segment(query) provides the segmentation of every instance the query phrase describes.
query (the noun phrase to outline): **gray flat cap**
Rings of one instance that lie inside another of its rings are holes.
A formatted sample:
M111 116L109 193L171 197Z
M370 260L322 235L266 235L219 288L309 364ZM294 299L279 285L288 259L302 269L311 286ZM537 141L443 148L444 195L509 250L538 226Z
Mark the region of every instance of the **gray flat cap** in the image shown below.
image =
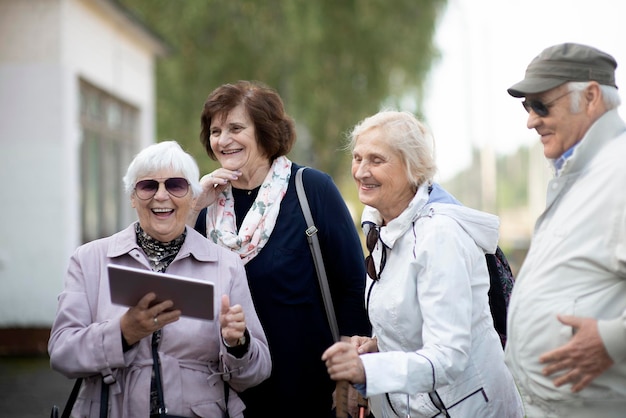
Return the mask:
M596 81L600 84L612 86L617 88L615 81L615 70L618 64L612 56L595 48L586 45L571 43L564 43L547 48L531 61L526 70L525 78L508 89L508 93L514 97L524 97L529 94L534 94L546 91L570 81Z

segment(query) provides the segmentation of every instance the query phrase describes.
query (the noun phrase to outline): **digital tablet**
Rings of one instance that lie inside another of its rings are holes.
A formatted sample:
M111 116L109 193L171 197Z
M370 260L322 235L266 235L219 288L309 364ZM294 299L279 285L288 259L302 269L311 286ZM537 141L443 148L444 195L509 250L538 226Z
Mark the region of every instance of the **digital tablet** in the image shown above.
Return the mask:
M181 315L191 317L209 320L214 320L214 283L181 276L117 265L109 264L108 268L111 302L115 304L129 306L135 306L139 300L149 292L154 292L157 296L157 302L172 300L175 308L181 310Z

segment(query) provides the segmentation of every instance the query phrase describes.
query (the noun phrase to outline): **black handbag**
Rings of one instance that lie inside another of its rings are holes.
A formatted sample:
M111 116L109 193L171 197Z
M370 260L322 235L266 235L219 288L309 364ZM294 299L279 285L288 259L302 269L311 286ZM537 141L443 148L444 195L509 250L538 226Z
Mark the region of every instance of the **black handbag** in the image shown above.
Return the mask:
M73 407L76 400L83 380L82 378L77 378L68 399L65 405L62 413L59 417L59 408L57 405L53 405L50 416L52 418L69 418ZM100 418L106 418L108 414L109 385L102 381L101 390Z

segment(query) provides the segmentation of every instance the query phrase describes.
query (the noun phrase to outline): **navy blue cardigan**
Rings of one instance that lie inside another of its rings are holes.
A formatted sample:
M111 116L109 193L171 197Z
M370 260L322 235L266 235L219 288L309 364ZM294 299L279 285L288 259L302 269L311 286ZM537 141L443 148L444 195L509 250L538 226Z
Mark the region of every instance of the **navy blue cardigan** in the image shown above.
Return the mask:
M272 376L266 381L240 394L246 406L245 418L273 416L329 416L331 405L331 395L335 385L329 378L321 358L322 354L333 342L309 245L304 232L307 228L299 203L294 182L298 165L294 163L288 189L282 201L276 225L265 247L246 266L249 285L258 315L266 333L273 362ZM364 305L365 273L363 253L357 230L343 199L330 176L316 169L306 169L303 174L303 181L313 218L319 231L318 235L335 308L340 333L345 336L370 335L370 327ZM201 212L198 223L205 221L205 212ZM238 220L242 214L236 213Z

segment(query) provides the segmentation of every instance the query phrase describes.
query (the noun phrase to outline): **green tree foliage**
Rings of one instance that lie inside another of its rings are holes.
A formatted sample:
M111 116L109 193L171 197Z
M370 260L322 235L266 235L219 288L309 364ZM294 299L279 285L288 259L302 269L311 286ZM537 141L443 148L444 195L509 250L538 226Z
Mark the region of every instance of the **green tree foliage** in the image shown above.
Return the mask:
M437 17L445 4L444 0L123 0L118 0L166 40L173 48L173 53L159 62L157 68L157 130L159 139L175 138L199 159L203 173L214 168L215 164L208 159L199 141L199 118L205 98L217 85L242 79L259 80L276 89L283 98L288 112L295 120L298 127L297 148L289 155L297 162L312 165L329 173L338 181L349 175L349 156L342 150L346 132L361 119L377 111L383 104L399 107L400 101L409 97L415 104L413 111L419 112L423 83L432 61L437 55L432 42Z

